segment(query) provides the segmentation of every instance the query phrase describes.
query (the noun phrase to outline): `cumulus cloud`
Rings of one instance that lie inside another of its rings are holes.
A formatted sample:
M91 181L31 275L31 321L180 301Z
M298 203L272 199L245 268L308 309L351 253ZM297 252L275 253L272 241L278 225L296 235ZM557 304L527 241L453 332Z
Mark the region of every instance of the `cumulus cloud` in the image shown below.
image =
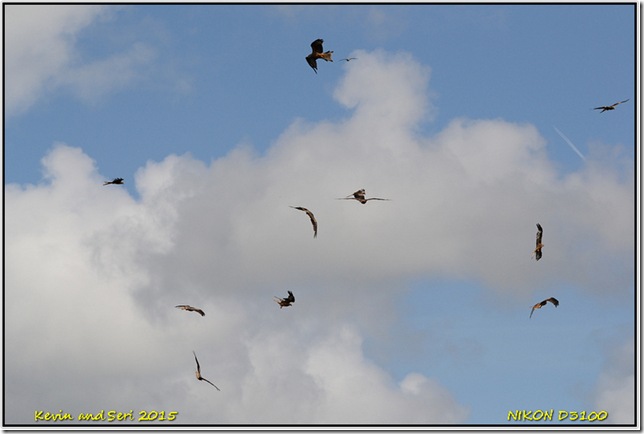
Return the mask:
M96 162L79 148L58 143L43 160L45 178L40 185L6 186L6 348L7 423L32 423L34 410L80 412L114 408L180 411L180 423L458 424L466 421L468 411L438 380L410 371L399 381L367 356L361 341L376 338L384 325L396 320L390 303L408 290L405 283L418 277L471 278L519 299L535 289L525 281L547 283L549 273L534 273L530 260L537 220L544 226L544 268L593 294L626 290L625 272L632 271L633 229L632 175L619 175L610 159L592 159L578 173L560 174L549 159L544 141L532 125L493 120L456 119L433 137L421 137L417 124L431 118L432 106L426 97L430 71L405 54L363 51L336 88L335 99L352 113L338 123L294 121L263 156L242 145L208 164L185 154L149 162L130 178L140 197L135 199L119 186L104 186ZM367 203L335 200L361 188L392 201ZM198 352L203 374L222 389L221 393L195 380L192 349ZM315 213L320 225L318 238L314 240L308 218L288 205L308 207ZM280 310L271 299L275 295L284 296L287 287L295 292L296 306ZM185 302L205 309L205 318L172 308Z
M64 88L70 89L73 94L85 101L95 102L98 98L108 92L122 87L139 77L138 68L147 64L154 58L154 52L152 48L142 43L136 44L126 51L110 55L104 58L91 61L84 59L77 48L76 41L77 34L98 20L108 18L113 8L97 5L24 5L6 5L5 10L5 101L7 113L11 115L23 112L31 107L39 98L55 89Z
M635 387L634 342L630 340L619 345L610 345L607 349L608 356L605 362L603 371L598 380L595 392L595 409L608 412L609 418L605 421L614 424L635 424Z

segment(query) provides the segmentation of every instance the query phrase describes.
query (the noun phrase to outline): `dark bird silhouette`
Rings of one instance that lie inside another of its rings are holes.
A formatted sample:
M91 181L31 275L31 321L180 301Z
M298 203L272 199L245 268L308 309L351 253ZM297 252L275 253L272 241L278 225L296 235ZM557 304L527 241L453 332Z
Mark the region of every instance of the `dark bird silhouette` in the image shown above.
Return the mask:
M340 200L356 200L360 202L361 204L365 204L370 200L376 200L387 201L391 199L378 198L376 197L366 198L365 193L366 195L366 191L365 189L361 189L348 196L344 198L337 198Z
M542 227L538 222L536 225L538 230L536 234L536 247L534 251L533 250L533 255L537 261L541 259L542 255L542 249L544 246L544 244L542 244L542 239L543 231Z
M119 184L124 184L124 179L122 178L116 178L111 181L105 181L103 185L116 184L121 185Z
M317 73L317 59L322 59L328 62L328 61L333 62L332 57L332 51L323 52L323 39L317 39L311 43L312 53L306 56L306 60L310 67Z
M530 315L530 319L535 309L539 309L544 306L549 302L551 302L556 308L559 304L559 302L555 297L551 297L538 303L533 306Z
M203 310L187 305L178 305L174 307L187 311L193 311L198 313L202 316L205 316L205 314Z
M345 61L349 62L349 61L357 59L356 57L348 57L350 58L344 58L339 60L341 61Z
M205 381L212 385L213 386L218 390L220 391L220 389L214 384L205 378L201 376L200 370L200 366L196 355L194 351L193 350L193 354L196 362L197 367L197 371L195 372L196 376L196 378L200 381Z
M618 105L626 102L630 100L629 99L618 102L617 102L609 106L602 106L594 108L594 110L600 110L601 108L601 112L599 113L604 113L602 112L607 111L614 110L617 105Z
M288 293L288 297L286 298L282 298L275 296L274 297L274 301L279 304L280 308L291 306L291 304L295 302L295 298L292 292L291 291L287 291Z
M314 233L314 238L318 237L317 236L317 230L318 226L317 222L313 213L307 209L303 207L298 207L290 206L290 207L298 210L303 211L308 215L312 224Z

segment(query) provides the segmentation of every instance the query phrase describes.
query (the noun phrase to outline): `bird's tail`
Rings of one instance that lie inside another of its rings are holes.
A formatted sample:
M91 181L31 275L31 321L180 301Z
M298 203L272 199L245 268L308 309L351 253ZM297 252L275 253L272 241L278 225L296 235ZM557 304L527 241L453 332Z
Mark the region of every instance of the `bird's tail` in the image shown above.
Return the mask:
M105 181L103 185L105 186L111 184L113 183L110 181Z
M324 53L322 53L320 58L325 59L323 60L328 61L333 62L332 57L333 51L328 51Z

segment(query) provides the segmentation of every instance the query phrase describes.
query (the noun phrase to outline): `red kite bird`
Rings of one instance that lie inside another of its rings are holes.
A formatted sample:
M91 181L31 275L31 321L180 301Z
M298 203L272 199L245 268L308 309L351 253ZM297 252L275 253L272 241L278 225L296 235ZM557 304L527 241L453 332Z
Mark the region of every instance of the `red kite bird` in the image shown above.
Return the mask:
M194 351L193 350L193 354L196 362L197 367L197 371L195 372L196 378L200 381L205 381L212 385L213 386L218 390L220 391L220 389L215 385L211 382L205 378L201 376L200 370L200 366L196 355Z
M535 309L539 309L547 304L547 302L551 302L556 308L559 304L559 301L553 297L551 297L538 303L533 306L532 309L530 316L530 319Z
M350 58L344 58L339 60L341 61L345 61L349 62L349 61L357 59L356 57L348 57Z
M282 307L286 307L291 306L291 304L295 302L295 298L292 292L291 291L287 291L288 293L288 297L286 298L280 298L276 296L274 296L274 301L280 305L280 310Z
M332 51L323 52L323 39L317 39L311 43L312 53L306 56L306 60L310 67L317 73L317 59L322 59L328 62L328 61L333 62L332 57Z
M603 113L605 111L607 111L614 110L616 106L622 103L629 101L629 99L623 101L621 101L609 106L602 106L594 108L594 110L598 110L601 109L601 112L599 113Z
M105 186L111 184L124 184L124 182L123 178L116 178L111 181L105 181L103 185Z
M306 212L306 213L309 217L313 227L314 233L314 238L318 237L317 236L317 228L318 226L315 217L312 212L307 209L303 207L299 207L289 206L292 208L302 211Z
M370 200L376 200L387 201L391 199L388 199L374 197L370 198L366 198L365 195L366 192L365 189L361 189L348 196L344 198L337 198L340 200L356 200L360 202L361 204L365 204Z
M536 225L538 229L536 236L536 247L534 251L533 250L533 255L537 261L542 258L542 247L544 247L544 244L542 244L542 240L543 230L540 224L538 222Z
M198 313L202 316L205 316L205 314L203 310L187 305L178 305L174 307L187 311L193 311Z

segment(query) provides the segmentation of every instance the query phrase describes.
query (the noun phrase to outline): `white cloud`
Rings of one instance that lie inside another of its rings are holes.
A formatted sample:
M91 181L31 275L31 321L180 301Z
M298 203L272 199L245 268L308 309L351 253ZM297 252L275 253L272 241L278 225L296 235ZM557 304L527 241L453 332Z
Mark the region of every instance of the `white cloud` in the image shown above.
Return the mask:
M595 411L608 411L607 423L614 424L635 424L635 387L634 342L630 340L619 345L611 345L608 349L608 356L602 373L599 378L595 392Z
M382 326L396 319L390 303L406 291L405 282L420 277L472 278L516 297L528 297L536 284L549 282L555 274L598 294L627 283L623 270L632 267L633 227L633 181L618 175L609 158L600 163L590 154L582 171L564 176L556 172L534 127L497 120L455 120L435 137L420 137L415 128L433 109L424 97L430 72L407 55L360 52L360 67L351 68L334 93L340 103L354 110L350 117L338 123L295 121L263 157L242 146L208 165L187 154L149 163L125 182L133 183L141 197L135 201L121 186L103 186L94 161L78 148L58 144L44 159L45 183L31 186L6 186L6 364L7 422L30 422L34 410L79 412L115 407L179 411L181 423L464 423L468 412L437 379L410 372L399 382L365 355L361 340L378 336ZM530 259L537 220L544 224L544 256L537 274ZM361 188L392 201L360 203L334 200ZM203 374L221 388L221 392L195 380L191 350L198 352ZM288 207L303 205L315 212L321 229L315 240L307 216ZM271 298L293 289L296 305L280 311ZM205 318L172 308L184 302L205 309ZM574 240L584 239L582 254Z
M151 61L154 56L153 48L141 43L135 44L127 51L113 54L105 58L91 61L82 58L76 44L78 34L98 20L107 18L114 8L96 5L24 5L7 5L4 10L5 14L5 101L7 114L18 114L28 109L40 98L52 91L61 87L66 87L82 100L95 102L97 98L112 90L120 88L138 78L140 74L137 70Z

